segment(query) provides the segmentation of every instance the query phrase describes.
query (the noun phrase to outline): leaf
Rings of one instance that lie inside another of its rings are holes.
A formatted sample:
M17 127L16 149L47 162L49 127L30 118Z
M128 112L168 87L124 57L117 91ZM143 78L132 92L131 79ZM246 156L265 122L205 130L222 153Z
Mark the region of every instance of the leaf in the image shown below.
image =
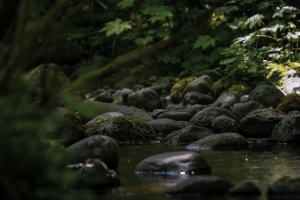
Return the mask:
M277 17L282 18L285 12L286 13L292 13L296 11L298 11L300 10L296 8L291 6L282 6L284 7L279 8L281 7L277 7L275 12L272 17L272 18L276 18Z
M235 43L245 43L252 39L255 34L256 33L251 33L243 37L238 37L240 38L235 39Z
M126 40L130 41L135 39L136 37L137 39L138 34L135 32L129 32L121 38L124 40Z
M286 36L283 37L290 41L298 41L300 36L300 32L294 32L296 33L288 32Z
M123 0L119 2L116 6L122 9L129 8L133 6L134 0Z
M121 19L117 18L115 21L107 22L104 27L104 28L101 29L100 32L105 32L106 30L106 36L111 36L109 35L115 34L119 35L121 33L125 30L127 29L131 29L131 26L129 21L122 21Z
M152 23L155 23L157 21L163 21L167 19L167 18L171 18L173 16L172 12L172 8L167 6L149 5L147 5L142 11L141 9L142 14L146 15L150 15L151 16L148 20Z
M238 59L236 58L228 58L230 59L225 59L220 62L221 65L226 65L232 63Z
M255 26L257 25L261 25L263 23L262 19L265 18L263 15L257 14L253 16L247 19L247 20L244 24L245 26L249 26L250 30L251 29Z
M152 36L145 36L147 37L137 38L135 41L135 43L139 45L145 45L149 43L150 42L152 42L154 37Z
M284 27L284 25L278 24L275 25L270 27L266 27L258 30L263 33L269 32L274 33L275 33L279 30L280 32Z
M195 49L199 47L203 47L201 48L205 49L209 46L215 46L215 43L216 39L212 38L208 35L199 35L197 39L193 45L194 50Z
M247 70L248 73L256 73L257 71L257 67L255 66L253 66L248 69Z

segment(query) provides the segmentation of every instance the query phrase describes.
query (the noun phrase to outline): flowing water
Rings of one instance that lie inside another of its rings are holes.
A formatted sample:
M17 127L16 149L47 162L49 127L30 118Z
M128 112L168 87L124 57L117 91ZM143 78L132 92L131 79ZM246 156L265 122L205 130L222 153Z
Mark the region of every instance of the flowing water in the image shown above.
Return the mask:
M199 197L199 199L207 199L211 200L216 199L246 199L263 200L268 199L266 194L268 185L283 176L300 176L300 147L281 145L262 145L254 146L247 150L200 150L196 151L207 160L212 169L211 175L219 176L228 180L232 183L236 184L244 180L251 180L262 190L262 195L255 197L233 197L228 195ZM165 189L172 186L188 177L184 176L175 178L173 177L139 177L133 173L135 166L142 160L153 155L166 152L187 150L185 146L169 146L161 144L153 144L149 145L120 146L120 160L118 169L121 181L121 186L100 195L100 199L115 200L170 200L179 199L176 197L169 197L164 194Z

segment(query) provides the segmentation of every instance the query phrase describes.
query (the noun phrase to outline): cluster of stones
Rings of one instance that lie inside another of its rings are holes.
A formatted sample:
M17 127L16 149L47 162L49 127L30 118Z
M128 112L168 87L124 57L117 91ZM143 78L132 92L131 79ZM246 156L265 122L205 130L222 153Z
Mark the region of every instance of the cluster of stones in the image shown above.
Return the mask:
M66 151L75 155L70 168L79 170L82 177L81 181L84 185L87 179L97 177L103 181L92 181L94 186L109 187L118 185L119 181L116 171L119 157L118 144L141 144L159 141L171 145L186 145L187 150L212 149L216 148L223 149L249 149L249 138L269 138L273 141L287 143L292 143L300 141L300 94L292 93L285 96L278 88L268 85L262 85L256 88L248 95L239 96L238 92L226 91L216 98L213 88L215 83L208 74L197 77L185 78L174 83L175 78L170 77L164 78L152 83L151 87L141 88L136 91L132 89L100 89L85 94L86 100L83 107L75 111L61 106L52 113L57 125L46 133L45 139L52 140L59 140L66 147ZM209 166L204 159L191 152L187 151L162 155L156 155L160 161L164 158L179 157L179 164L183 159L187 166L182 170L182 164L174 167L173 159L168 159L166 163L162 162L164 166L160 169L158 165L149 165L155 158L148 158L147 165L142 163L137 166L136 174L161 173L162 169L172 173L183 172L189 174L198 174L210 172ZM247 188L254 193L258 193L254 186L248 182L235 186L217 177L206 176L190 179L166 191L169 194L188 192L219 193L227 192L231 193L242 192ZM35 70L51 74L49 69L53 66L55 77L63 74L54 65L39 67ZM292 181L287 183L279 182L269 188L269 194L276 194L276 188L285 188L285 186L278 186L278 184L285 184L294 186L299 181ZM34 78L34 87L38 87L41 81L36 76L40 73L34 72L29 75ZM83 114L86 108L92 109L93 116ZM55 87L55 91L64 84L69 81L60 81ZM211 185L218 185L217 190L213 191ZM65 80L65 75L58 79ZM182 81L184 86L178 87ZM49 85L49 93L53 91ZM51 77L48 82L53 82ZM203 190L199 190L199 184Z

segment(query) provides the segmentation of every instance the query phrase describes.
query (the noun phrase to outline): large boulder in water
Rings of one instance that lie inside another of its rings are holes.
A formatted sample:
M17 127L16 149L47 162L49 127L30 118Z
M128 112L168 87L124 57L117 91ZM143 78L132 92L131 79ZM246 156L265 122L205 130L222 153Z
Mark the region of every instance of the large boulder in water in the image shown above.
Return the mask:
M195 152L185 151L174 152L164 153L152 156L147 158L143 160L136 166L134 170L135 174L143 175L147 175L154 176L152 175L163 176L176 176L184 174L208 174L211 172L211 168L204 158Z
M253 100L258 102L262 104L266 107L270 107L276 108L278 105L280 101L284 96L284 95L278 88L268 85L261 85L254 89L250 94L248 98L249 101Z

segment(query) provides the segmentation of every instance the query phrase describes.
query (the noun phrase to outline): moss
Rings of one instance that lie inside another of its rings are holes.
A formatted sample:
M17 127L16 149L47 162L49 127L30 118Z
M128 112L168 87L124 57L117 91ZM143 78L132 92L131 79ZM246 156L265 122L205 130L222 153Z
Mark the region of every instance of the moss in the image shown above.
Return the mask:
M288 95L282 98L277 108L277 109L286 113L289 113L291 111L300 111L300 94L292 93L293 94L288 94Z
M193 75L199 77L203 75L205 75L209 76L212 80L212 81L216 81L222 77L222 74L221 73L214 70L208 69L206 70L204 70L193 73Z
M122 116L106 118L98 118L95 124L86 131L89 136L99 134L105 135L109 136L113 138L119 143L127 143L131 144L138 143L148 143L153 141L156 139L156 135L153 129L149 124L145 122L131 117L126 115L122 115Z
M300 76L300 63L296 62L287 62L285 63L278 64L276 63L268 63L268 65L271 69L269 73L266 78L271 82L280 87L281 87L283 83L283 79L282 78L286 75L289 70L293 69L297 71L297 75L298 73Z
M233 83L228 77L224 77L218 80L219 81L214 82L213 86L212 84L211 92L214 96L218 96L222 93L228 90L233 84Z
M171 94L171 101L174 103L179 103L181 100L183 92L185 88L190 82L194 81L197 77L193 76L192 77L188 77L184 78L177 82L172 86L170 94Z
M242 95L243 95L247 94L249 91L249 89L247 85L243 84L239 84L237 85L233 85L226 91L231 92L232 92L236 94L239 99Z

